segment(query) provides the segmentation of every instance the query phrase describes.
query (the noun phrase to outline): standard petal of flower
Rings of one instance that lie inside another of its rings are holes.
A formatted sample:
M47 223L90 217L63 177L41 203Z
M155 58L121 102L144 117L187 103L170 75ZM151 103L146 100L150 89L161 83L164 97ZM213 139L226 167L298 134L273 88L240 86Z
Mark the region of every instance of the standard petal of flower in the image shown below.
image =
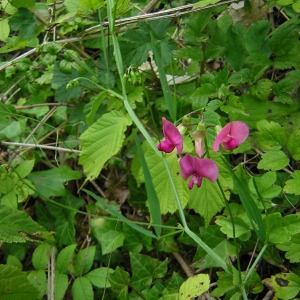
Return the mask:
M220 145L227 136L229 135L231 127L230 123L229 123L222 128L222 129L217 135L212 147L213 151L217 152L218 150L219 152L219 147Z
M248 137L249 135L249 128L245 123L238 121L233 121L235 122L231 122L231 126L230 135L231 136L238 140L239 144L243 143Z
M216 162L210 159L197 159L196 163L197 173L199 176L208 178L210 181L214 182L217 180L219 172L218 166L217 166Z
M163 125L163 131L165 138L171 142L177 150L177 151L179 155L182 151L183 147L183 140L182 136L176 126L172 123L167 120L163 117L162 119Z

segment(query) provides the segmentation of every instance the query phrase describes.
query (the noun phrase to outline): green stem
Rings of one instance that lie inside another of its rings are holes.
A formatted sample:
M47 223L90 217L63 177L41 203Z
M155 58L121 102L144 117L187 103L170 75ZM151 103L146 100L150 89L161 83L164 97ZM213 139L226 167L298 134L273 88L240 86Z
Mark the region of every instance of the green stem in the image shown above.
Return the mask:
M126 89L123 77L123 67L121 54L119 45L117 37L115 33L114 24L114 17L112 13L114 5L114 0L107 0L107 8L108 18L112 41L113 41L114 53L122 87L122 92L124 104L125 108L135 124L153 149L155 153L162 157L164 163L170 180L177 204L182 224L185 232L217 262L227 273L231 273L225 261L219 256L207 245L193 232L189 228L187 224L181 204L179 196L177 192L175 184L171 173L168 165L165 159L162 155L158 150L156 145L132 109L128 101L127 96Z

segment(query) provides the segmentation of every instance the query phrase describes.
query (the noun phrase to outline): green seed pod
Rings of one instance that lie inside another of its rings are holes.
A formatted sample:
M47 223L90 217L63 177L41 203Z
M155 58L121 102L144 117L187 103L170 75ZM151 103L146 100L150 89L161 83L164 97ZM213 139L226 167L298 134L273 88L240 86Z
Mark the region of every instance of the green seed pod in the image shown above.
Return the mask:
M54 55L52 55L48 53L43 56L41 61L44 66L47 67L53 64L54 64L55 60L56 62L56 56Z
M75 56L76 57L78 56L76 52L72 50L66 50L64 53L64 59L68 61L73 61L73 57Z
M29 58L24 58L17 60L15 63L16 68L17 70L23 72L21 71L26 71L30 68L31 62Z

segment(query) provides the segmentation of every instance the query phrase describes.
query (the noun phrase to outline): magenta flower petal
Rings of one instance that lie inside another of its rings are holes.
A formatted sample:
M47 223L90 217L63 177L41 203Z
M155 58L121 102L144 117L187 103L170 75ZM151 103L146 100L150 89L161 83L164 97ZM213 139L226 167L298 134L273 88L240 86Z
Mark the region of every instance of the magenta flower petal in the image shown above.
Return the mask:
M205 159L197 158L187 154L179 161L181 169L182 176L184 180L189 179L187 178L192 177L188 184L189 189L193 189L192 188L195 183L198 187L200 187L202 183L203 177L207 178L211 181L213 182L217 180L218 176L218 167L216 163L212 160L210 159Z
M239 121L235 121L229 123L222 128L222 129L217 135L212 147L213 151L217 152L219 149L221 143L223 147L228 150L232 150L236 148L248 138L249 132L249 127L244 123Z
M183 141L182 136L179 131L177 127L172 123L167 120L163 117L162 119L163 127L163 133L165 137L165 140L158 144L158 150L168 153L172 152L176 147L177 150L178 155L182 152L183 146Z

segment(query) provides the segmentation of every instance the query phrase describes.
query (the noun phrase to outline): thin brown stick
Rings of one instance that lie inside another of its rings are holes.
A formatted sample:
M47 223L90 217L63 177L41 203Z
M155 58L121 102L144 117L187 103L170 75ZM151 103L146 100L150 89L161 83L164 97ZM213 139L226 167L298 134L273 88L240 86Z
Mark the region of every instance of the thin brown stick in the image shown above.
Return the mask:
M192 270L186 262L178 252L174 252L173 255L178 262L185 273L186 273L187 277L192 277L194 276L194 272Z

